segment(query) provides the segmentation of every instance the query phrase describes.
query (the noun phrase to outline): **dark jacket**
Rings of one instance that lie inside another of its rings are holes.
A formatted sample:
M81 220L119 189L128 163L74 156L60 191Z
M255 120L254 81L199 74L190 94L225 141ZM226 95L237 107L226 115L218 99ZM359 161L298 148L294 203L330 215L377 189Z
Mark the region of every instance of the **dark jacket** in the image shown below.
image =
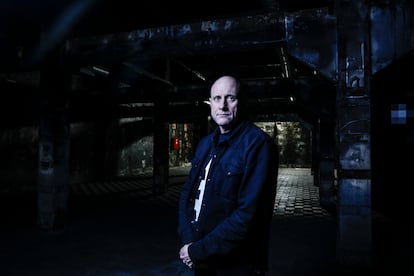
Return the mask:
M192 163L192 167L186 182L183 187L179 202L179 214L178 231L183 244L192 242L189 252L190 257L195 264L202 262L214 267L218 267L226 265L249 264L261 269L267 269L268 263L268 246L270 225L273 213L276 191L278 163L278 149L272 138L252 123L247 121L242 121L223 139L218 142L219 132L218 128L212 133L202 139L197 147ZM204 168L210 158L214 158L210 168L204 195L203 205L197 222L194 224L194 199L200 180L204 174Z

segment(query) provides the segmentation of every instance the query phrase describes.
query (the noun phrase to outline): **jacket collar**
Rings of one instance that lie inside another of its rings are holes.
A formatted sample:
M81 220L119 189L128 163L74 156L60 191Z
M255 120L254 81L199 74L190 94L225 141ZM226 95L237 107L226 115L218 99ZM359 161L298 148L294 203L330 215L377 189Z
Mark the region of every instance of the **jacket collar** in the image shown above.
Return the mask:
M225 142L231 145L235 142L239 135L245 128L249 121L245 120L241 120L236 123L236 124L232 130L221 137L221 143ZM212 137L212 139L215 145L218 143L220 135L221 135L219 127L217 126L214 131Z

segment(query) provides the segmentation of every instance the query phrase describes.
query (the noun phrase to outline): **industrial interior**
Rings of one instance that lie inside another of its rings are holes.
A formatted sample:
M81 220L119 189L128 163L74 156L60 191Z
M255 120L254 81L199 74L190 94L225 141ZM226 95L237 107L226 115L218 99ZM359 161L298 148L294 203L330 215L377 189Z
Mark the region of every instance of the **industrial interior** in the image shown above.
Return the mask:
M306 134L307 163L286 162L280 166L278 204L275 208L275 238L270 275L303 275L305 269L312 275L337 275L341 273L386 271L395 275L405 275L412 254L408 249L413 243L407 217L411 212L410 177L411 157L414 152L414 90L411 82L414 42L414 5L411 1L288 0L230 1L129 1L92 0L38 1L19 0L2 2L0 8L0 90L4 99L0 102L0 202L5 249L1 254L7 262L0 264L0 274L15 275L180 275L176 268L175 203L197 141L211 130L207 101L210 82L223 73L238 75L248 91L250 116L256 123L269 128L279 140L284 123L296 123ZM329 220L320 222L287 221L281 208L284 195L293 194L287 201L303 211L303 194L292 192L298 183L305 183L315 198L311 209ZM103 187L106 191L103 196L91 195ZM93 232L101 226L107 229L100 234ZM71 263L66 255L79 257ZM298 236L284 239L290 232ZM154 228L143 228L150 221Z

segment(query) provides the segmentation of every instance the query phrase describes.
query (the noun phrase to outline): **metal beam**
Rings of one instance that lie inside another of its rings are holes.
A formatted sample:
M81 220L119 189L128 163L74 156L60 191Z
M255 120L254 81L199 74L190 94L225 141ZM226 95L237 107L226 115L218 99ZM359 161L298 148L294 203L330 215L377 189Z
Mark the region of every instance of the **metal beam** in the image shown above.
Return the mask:
M214 52L239 51L257 48L271 47L285 42L284 19L273 13L262 15L257 15L213 20L209 20L186 24L149 28L127 32L68 40L65 44L64 57L65 62L74 66L83 66L97 63L102 64L118 63L126 60L144 63L151 60L157 60L171 56L203 54Z

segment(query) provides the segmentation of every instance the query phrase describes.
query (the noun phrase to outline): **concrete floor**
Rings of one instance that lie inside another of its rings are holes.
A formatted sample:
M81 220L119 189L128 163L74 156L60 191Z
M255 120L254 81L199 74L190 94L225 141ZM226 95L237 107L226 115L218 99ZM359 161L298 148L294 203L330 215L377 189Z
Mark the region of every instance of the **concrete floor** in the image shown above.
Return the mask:
M16 197L4 197L0 206L2 210L2 222L0 234L0 275L9 276L15 275L64 276L94 276L181 275L184 268L178 258L179 242L176 232L178 195L188 168L175 168L170 174L170 187L166 193L161 196L154 196L151 192L152 178L144 175L138 179L127 179L123 181L80 184L71 186L70 201L70 212L65 228L51 232L40 231L36 226L36 195L30 193ZM335 251L337 229L335 217L319 206L318 187L313 185L313 177L308 169L289 169L280 169L278 190L270 244L270 267L269 276L322 275L377 275L385 273L392 275L413 275L413 270L410 265L414 255L411 251L413 244L412 227L377 214L373 214L373 263L369 268L342 267L337 264Z

